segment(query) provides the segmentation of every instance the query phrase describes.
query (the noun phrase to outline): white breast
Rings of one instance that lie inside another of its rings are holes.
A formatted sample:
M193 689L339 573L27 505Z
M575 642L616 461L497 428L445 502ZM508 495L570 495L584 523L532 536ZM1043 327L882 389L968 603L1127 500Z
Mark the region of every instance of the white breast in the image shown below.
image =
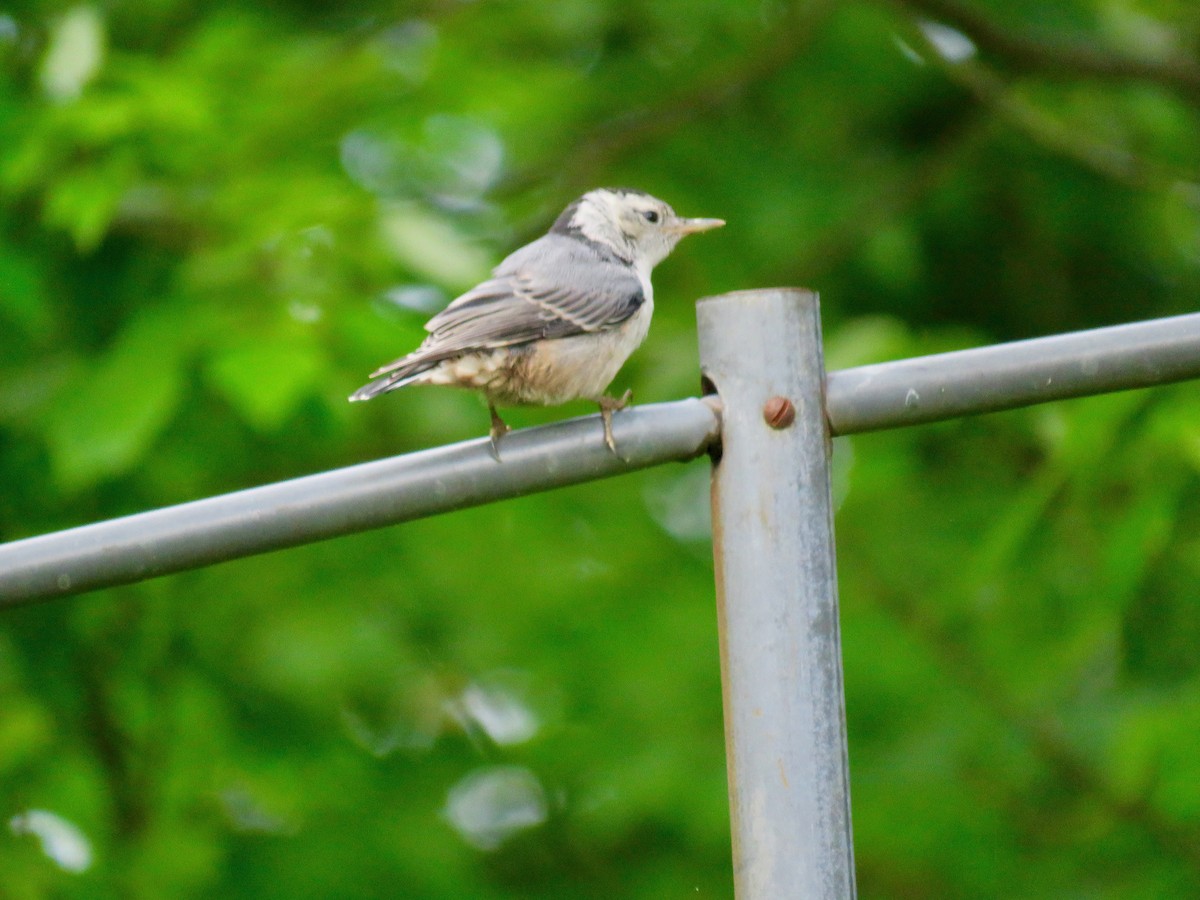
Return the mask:
M579 399L597 399L605 393L623 364L645 339L653 315L653 301L646 281L646 300L633 315L619 326L611 330L546 341L538 345L525 371L533 394L526 401L552 405Z

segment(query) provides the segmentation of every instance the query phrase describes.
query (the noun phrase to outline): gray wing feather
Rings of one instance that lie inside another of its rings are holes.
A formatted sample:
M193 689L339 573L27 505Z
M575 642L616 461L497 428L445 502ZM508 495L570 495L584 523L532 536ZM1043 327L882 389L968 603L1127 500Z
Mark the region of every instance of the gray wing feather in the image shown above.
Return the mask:
M517 251L498 266L492 278L454 301L425 326L431 333L429 348L452 344L462 349L495 347L522 343L542 338L556 338L609 329L629 318L645 301L641 283L629 267L579 238L551 233Z
M517 345L544 338L559 338L611 329L632 316L645 301L641 282L626 263L604 253L588 242L572 236L551 233L512 253L493 272L493 277L457 298L425 325L430 335L415 352L376 371L371 377L392 373L394 384L439 362L470 351Z

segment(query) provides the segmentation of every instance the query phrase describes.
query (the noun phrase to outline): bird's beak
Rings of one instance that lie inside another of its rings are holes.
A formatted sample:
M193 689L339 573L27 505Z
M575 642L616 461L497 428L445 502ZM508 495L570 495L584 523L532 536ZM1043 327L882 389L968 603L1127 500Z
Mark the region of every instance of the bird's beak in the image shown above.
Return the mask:
M681 235L687 235L707 231L724 226L726 221L716 218L679 218L670 228Z

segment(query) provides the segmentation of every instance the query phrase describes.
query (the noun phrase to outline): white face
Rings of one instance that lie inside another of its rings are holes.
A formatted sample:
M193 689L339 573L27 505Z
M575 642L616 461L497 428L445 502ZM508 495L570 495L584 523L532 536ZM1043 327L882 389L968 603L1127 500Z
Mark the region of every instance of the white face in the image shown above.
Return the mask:
M671 207L664 202L647 195L627 194L616 195L612 206L622 232L636 240L648 239L653 240L668 233L662 228L677 218ZM674 234L673 237L676 241L682 235Z
M612 248L647 276L652 268L666 257L683 236L719 227L725 223L717 219L688 219L679 217L667 203L645 194L634 191L599 189L585 194L574 207L568 225L578 229L586 238Z

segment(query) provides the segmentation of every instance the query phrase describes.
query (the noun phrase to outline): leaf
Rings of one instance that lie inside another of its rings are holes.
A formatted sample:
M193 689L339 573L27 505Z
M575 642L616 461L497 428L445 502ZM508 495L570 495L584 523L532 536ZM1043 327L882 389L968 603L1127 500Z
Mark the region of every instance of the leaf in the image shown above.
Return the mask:
M103 238L116 215L121 201L132 181L132 165L126 157L119 155L100 166L78 170L55 181L47 192L43 216L48 225L61 228L68 232L81 252L93 250Z
M251 426L262 431L277 431L296 410L305 397L313 390L326 366L326 361L319 349L309 341L286 337L277 337L237 346L221 353L211 360L206 370L210 382L234 407Z
M384 233L391 247L403 263L416 273L436 282L458 288L465 288L486 277L490 267L487 253L467 240L446 221L421 210L413 204L393 204L383 213L382 222Z
M175 317L162 308L143 313L129 324L106 355L81 369L46 415L45 430L55 478L64 490L76 490L135 468L173 416L182 396L185 340Z
M51 326L51 316L45 300L42 275L32 258L20 254L11 248L0 244L0 316L28 335L42 334Z
M67 102L76 99L89 82L97 75L104 61L106 40L103 21L98 11L92 7L80 5L69 10L53 26L50 42L42 62L40 78L43 89L54 101Z

